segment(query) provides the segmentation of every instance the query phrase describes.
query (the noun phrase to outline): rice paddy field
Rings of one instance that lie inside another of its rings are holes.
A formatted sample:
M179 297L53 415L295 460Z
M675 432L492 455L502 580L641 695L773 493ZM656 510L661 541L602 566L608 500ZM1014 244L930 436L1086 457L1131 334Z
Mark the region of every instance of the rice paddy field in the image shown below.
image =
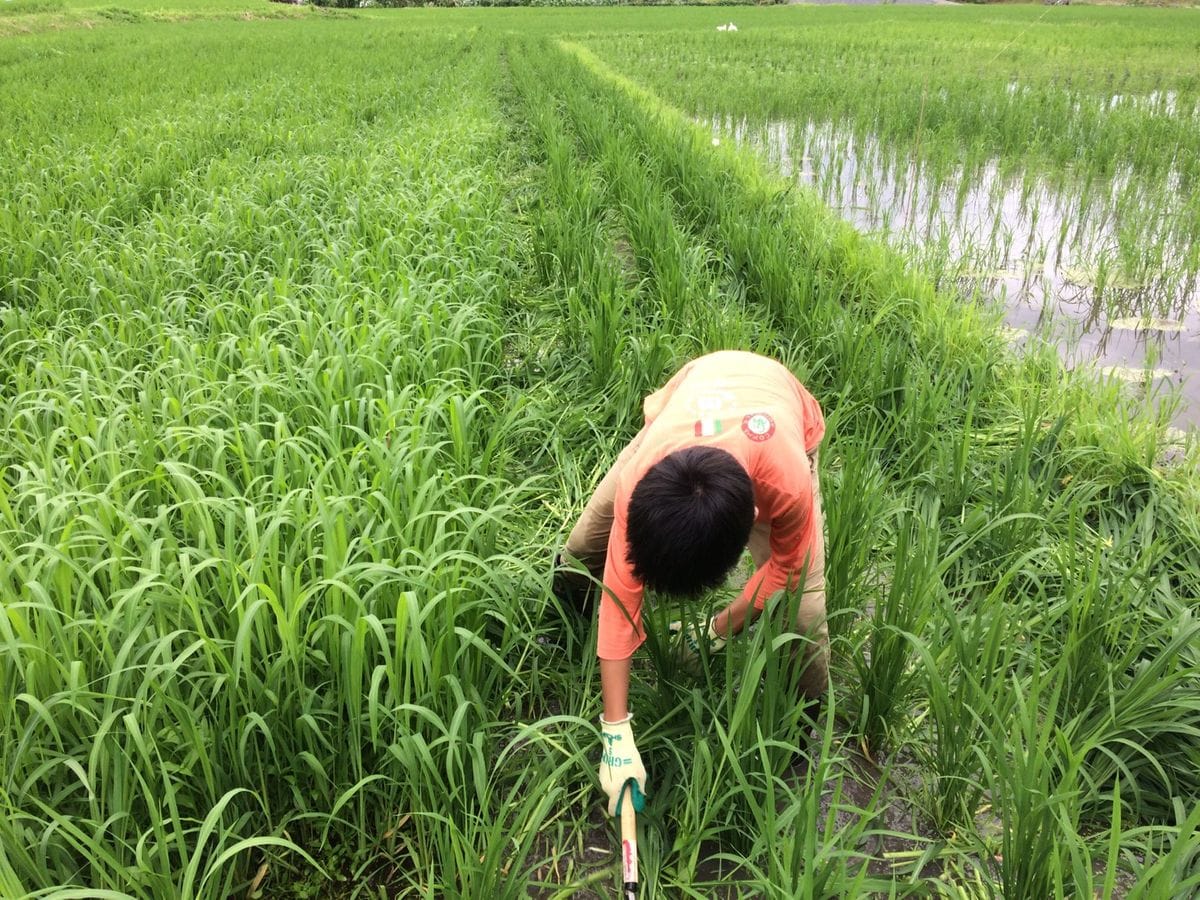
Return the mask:
M639 820L644 897L1191 897L1200 895L1200 464L1187 371L1196 365L1200 142L1200 11L1027 7L298 11L238 2L113 7L14 0L0 10L0 897L79 898L612 897L619 889L616 830L601 808L595 625L574 619L550 594L551 557L614 456L639 426L640 400L691 356L722 348L780 357L821 401L833 688L816 723L797 710L781 609L695 671L680 667L665 628L679 604L655 597L630 697L650 794Z

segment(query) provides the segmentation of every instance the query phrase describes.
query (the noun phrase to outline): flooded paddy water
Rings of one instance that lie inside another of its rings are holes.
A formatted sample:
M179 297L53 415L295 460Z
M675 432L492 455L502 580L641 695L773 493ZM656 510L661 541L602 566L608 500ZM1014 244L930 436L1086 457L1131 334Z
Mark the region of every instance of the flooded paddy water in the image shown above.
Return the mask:
M757 149L777 172L817 191L833 210L861 231L880 237L910 257L942 285L952 285L965 296L1003 305L1005 325L1015 346L1030 340L1050 341L1070 367L1093 367L1099 376L1120 379L1155 403L1178 394L1180 402L1173 419L1180 429L1200 426L1200 244L1190 236L1196 212L1178 178L1147 186L1126 171L1084 184L1045 180L1033 173L1002 169L994 160L971 164L919 161L870 137L863 137L825 123L778 121L762 123L726 118L710 121L715 140L730 139ZM1171 98L1164 96L1155 100L1166 111Z

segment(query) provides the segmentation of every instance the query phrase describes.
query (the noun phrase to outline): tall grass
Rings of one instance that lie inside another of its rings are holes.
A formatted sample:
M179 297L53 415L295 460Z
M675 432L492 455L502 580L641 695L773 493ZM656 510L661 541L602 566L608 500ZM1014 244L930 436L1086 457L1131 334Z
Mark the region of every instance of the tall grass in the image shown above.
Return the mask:
M4 284L3 583L4 788L0 839L16 884L28 890L57 884L147 896L225 896L243 890L265 858L277 890L307 878L292 866L316 865L328 876L388 884L432 860L457 860L462 880L524 864L539 832L561 813L555 790L518 802L535 769L564 764L526 750L498 769L499 752L516 737L515 711L530 704L537 606L527 603L536 552L512 552L534 525L538 488L518 448L541 441L521 411L529 399L513 388L525 372L503 356L520 233L505 196L505 126L478 79L496 58L451 35L416 68L397 60L392 90L332 88L339 61L362 51L358 36L296 31L301 53L272 34L210 29L190 49L211 56L191 92L177 95L170 120L154 109L146 126L110 114L153 75L156 52L179 52L181 34L155 31L140 67L108 36L75 38L94 53L94 94L32 111L27 142L54 180L31 194L30 163L5 166L6 190L41 213L10 218ZM32 125L80 99L96 109L64 147ZM307 94L246 89L266 67ZM115 91L106 86L116 69L129 70ZM513 820L527 830L510 849ZM238 87L208 94L206 80ZM481 862L479 840L496 844Z

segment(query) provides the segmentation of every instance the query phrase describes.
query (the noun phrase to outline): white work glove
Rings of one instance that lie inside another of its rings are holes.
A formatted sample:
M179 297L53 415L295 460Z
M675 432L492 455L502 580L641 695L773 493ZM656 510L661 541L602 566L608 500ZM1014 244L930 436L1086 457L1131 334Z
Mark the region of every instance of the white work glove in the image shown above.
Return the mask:
M599 770L599 778L602 788L608 796L608 812L610 816L619 815L625 786L629 783L635 810L640 812L643 808L646 780L646 771L635 743L631 729L632 715L627 715L624 719L614 722L608 722L601 716L602 755Z
M686 626L680 621L672 621L668 626L670 633L681 636L680 647L681 661L690 666L696 665L700 658L702 642L707 645L708 654L718 652L727 645L727 640L718 634L713 623L715 619L711 618L702 625L688 622Z

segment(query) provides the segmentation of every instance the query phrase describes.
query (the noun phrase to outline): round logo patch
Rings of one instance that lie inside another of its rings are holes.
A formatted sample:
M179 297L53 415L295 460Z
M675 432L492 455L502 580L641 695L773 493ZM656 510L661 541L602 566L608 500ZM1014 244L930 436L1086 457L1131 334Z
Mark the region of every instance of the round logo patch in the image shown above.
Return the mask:
M742 430L751 441L762 442L772 437L775 431L775 424L771 416L766 413L754 413L745 416L742 421Z

